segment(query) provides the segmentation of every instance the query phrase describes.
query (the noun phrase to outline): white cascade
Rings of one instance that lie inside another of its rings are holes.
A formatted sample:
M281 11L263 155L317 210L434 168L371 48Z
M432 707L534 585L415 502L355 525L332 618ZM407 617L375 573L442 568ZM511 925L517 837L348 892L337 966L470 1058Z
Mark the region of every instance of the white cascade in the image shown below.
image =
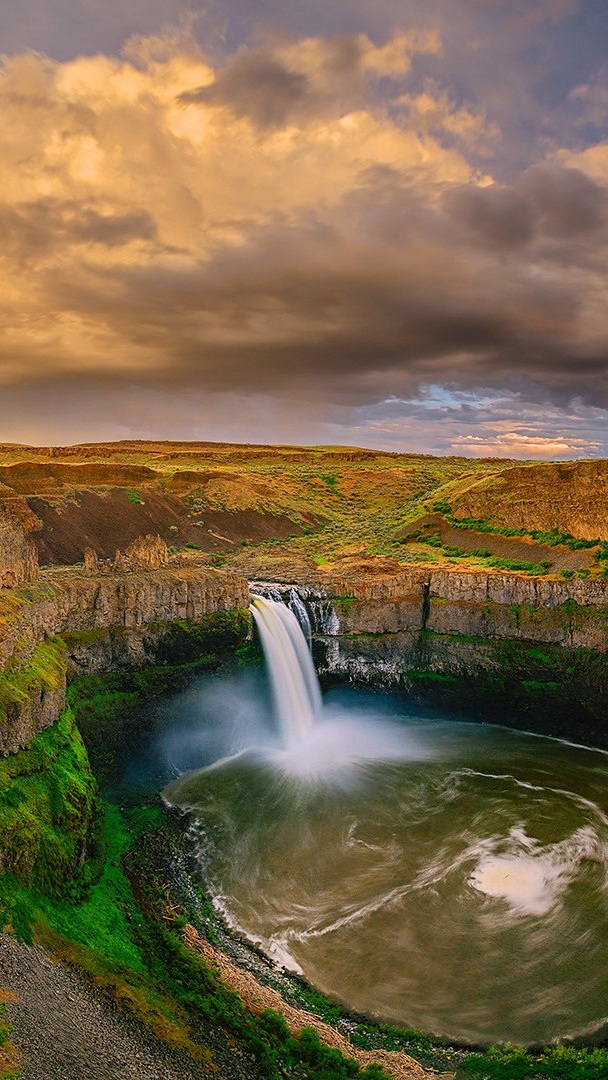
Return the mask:
M321 710L321 695L318 681L307 644L297 619L286 605L258 596L253 596L250 608L259 631L266 661L277 715L286 747L292 747L306 738L310 733Z
M296 617L305 636L309 649L312 650L312 628L310 618L305 605L296 589L292 588L289 595L289 607Z

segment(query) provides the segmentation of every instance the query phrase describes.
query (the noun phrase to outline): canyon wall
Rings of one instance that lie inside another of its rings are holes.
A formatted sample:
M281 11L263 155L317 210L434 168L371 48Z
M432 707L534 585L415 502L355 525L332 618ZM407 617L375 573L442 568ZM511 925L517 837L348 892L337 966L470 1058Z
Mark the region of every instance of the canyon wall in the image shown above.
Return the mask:
M169 569L95 575L74 569L41 571L36 583L0 594L0 753L6 755L25 747L37 732L54 723L63 707L67 681L75 674L137 667L167 659L166 640L185 626L200 624L217 613L240 611L248 606L248 583L237 574L200 567L196 569Z
M393 573L378 575L318 575L313 585L300 580L295 587L310 606L317 633L335 635L375 635L432 632L437 634L509 639L587 648L604 652L608 651L608 579L585 579L562 580L545 577L528 577L520 574L469 570L433 570L403 567ZM289 599L290 585L253 583L252 588L274 589L285 598ZM334 622L328 630L329 612Z
M406 690L410 694L463 710L467 715L608 745L608 580L563 580L479 571L404 569L394 573L367 577L328 575L311 584L300 583L296 588L310 611L317 667L323 676ZM290 586L260 586L272 590L289 602Z
M316 660L322 673L411 690L455 690L466 684L473 696L490 704L506 690L514 701L522 689L547 701L555 713L570 706L597 720L602 735L608 708L608 580L565 580L489 572L401 567L390 573L318 574L313 585L302 580L295 587L308 606L315 638ZM37 732L51 725L64 707L66 683L75 675L132 668L173 659L168 643L218 613L236 613L248 607L248 582L237 573L202 567L162 566L158 569L96 569L92 561L87 568L42 569L37 580L0 592L0 754L11 754L26 746ZM293 585L271 586L287 600ZM237 633L245 636L249 622L243 617Z

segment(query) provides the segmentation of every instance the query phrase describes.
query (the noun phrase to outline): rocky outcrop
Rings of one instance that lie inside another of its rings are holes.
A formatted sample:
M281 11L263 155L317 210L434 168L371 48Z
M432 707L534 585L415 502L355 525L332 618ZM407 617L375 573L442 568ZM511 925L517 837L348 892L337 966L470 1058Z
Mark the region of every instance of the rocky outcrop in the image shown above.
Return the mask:
M545 531L553 529L584 539L608 539L608 461L600 460L523 464L481 478L473 477L469 483L461 481L443 490L455 517L490 520L496 526Z
M402 568L398 573L360 580L331 576L317 591L331 599L339 621L337 632L341 634L378 634L429 631L440 634L535 641L590 648L604 652L608 650L608 579L564 580L473 570L427 570Z
M5 593L0 599L0 753L13 753L28 743L36 732L53 723L63 705L66 680L71 674L139 666L166 658L162 646L172 627L201 624L213 614L246 609L249 596L246 580L233 573L203 568L191 569L145 570L95 576L75 570L42 571L37 586Z
M117 550L113 560L100 559L94 548L87 547L84 552L84 571L88 574L131 572L141 570L157 570L167 566L170 558L167 544L160 536L148 534L136 538L127 548L124 552Z
M27 534L40 523L31 512L25 500L17 496L14 492L0 484L0 588L13 588L20 584L35 581L38 575L38 560L36 547Z
M127 548L124 557L118 552L115 560L117 569L122 568L122 558L126 563L127 569L136 570L153 570L160 569L166 566L169 560L169 553L167 544L160 536L148 534L134 540Z

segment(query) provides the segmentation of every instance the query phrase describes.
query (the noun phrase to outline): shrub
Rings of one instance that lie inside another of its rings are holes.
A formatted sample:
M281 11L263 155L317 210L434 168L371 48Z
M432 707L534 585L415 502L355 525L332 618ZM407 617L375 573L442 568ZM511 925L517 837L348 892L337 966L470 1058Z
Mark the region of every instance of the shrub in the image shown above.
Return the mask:
M446 515L451 515L452 511L451 505L447 499L448 498L442 498L433 502L432 507L433 512L436 513Z
M549 560L543 560L537 563L533 563L529 561L505 558L492 557L489 561L490 566L497 569L511 571L522 571L532 575L538 575L546 573L552 564Z

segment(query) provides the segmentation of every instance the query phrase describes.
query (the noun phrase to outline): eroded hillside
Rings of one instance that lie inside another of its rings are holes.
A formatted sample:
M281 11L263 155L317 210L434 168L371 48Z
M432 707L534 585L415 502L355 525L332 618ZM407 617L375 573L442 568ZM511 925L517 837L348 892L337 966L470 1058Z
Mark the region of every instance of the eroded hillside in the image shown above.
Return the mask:
M43 566L80 562L88 546L107 559L142 534L160 535L173 550L200 550L217 564L232 560L244 570L293 561L321 567L355 557L369 561L382 556L404 563L483 566L524 572L590 576L603 572L601 541L608 540L608 462L526 463L493 459L437 458L344 447L282 447L227 444L128 442L50 448L7 445L0 447L0 490L27 506L40 523L33 534Z

